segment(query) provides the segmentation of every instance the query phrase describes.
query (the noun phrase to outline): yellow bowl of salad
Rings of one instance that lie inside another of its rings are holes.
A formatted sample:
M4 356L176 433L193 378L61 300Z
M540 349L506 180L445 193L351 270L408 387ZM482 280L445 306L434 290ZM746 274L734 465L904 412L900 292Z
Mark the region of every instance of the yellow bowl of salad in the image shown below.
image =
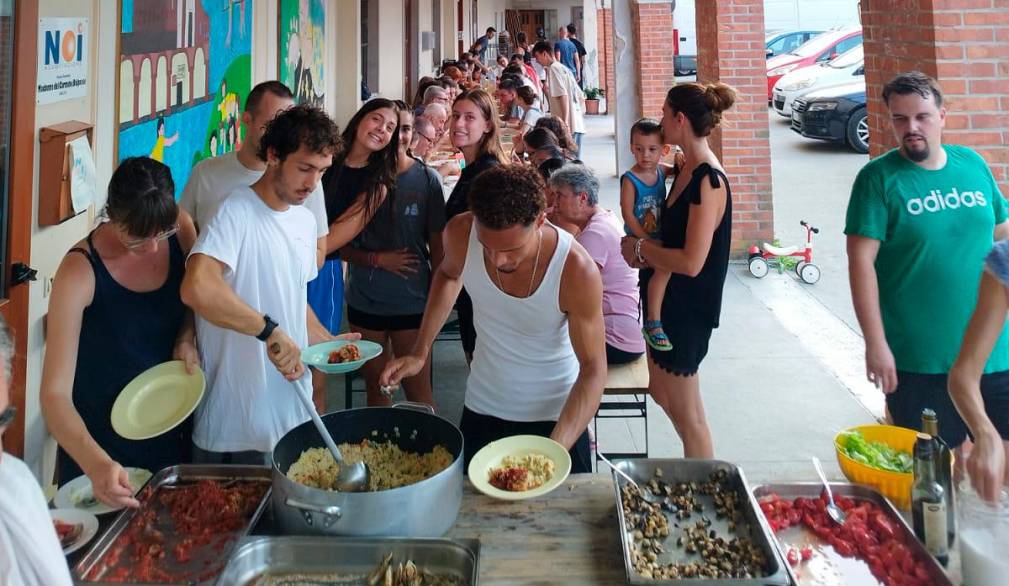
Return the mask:
M835 438L836 456L842 472L852 482L871 486L891 500L896 507L906 510L910 508L910 492L913 481L913 450L917 432L911 429L888 425L875 424L858 426L842 430Z

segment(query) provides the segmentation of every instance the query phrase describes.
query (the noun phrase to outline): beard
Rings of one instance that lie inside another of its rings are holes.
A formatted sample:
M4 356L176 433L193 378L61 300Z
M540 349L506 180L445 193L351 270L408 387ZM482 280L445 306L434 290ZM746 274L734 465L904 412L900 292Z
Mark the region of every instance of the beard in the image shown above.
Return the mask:
M924 161L930 156L930 147L926 139L919 135L906 135L902 143L902 149L908 159L916 163ZM911 137L920 139L923 143L923 147L919 149L912 149L907 146L906 140Z

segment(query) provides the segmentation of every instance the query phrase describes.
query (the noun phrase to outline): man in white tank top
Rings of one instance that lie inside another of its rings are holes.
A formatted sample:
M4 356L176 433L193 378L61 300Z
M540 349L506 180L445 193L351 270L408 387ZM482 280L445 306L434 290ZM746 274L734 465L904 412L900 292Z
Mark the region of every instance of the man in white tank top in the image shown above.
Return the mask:
M392 360L381 376L381 385L392 386L419 372L463 285L473 300L477 341L467 387L461 430L464 436L466 462L487 443L511 435L532 434L550 437L572 451L572 472L590 472L591 458L586 430L599 405L606 381L605 331L602 313L602 284L600 274L589 254L566 232L545 221L545 187L539 174L530 167L514 165L491 168L477 177L471 191L470 211L451 219L444 233L445 256L434 276L421 328L412 354Z

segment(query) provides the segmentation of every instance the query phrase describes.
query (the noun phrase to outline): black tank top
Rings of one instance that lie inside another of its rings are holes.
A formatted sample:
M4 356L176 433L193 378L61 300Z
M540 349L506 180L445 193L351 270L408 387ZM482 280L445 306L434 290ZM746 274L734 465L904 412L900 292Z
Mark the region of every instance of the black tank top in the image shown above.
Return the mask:
M664 248L681 248L685 247L687 227L692 205L700 205L702 181L707 180L712 187L718 189L724 181L726 196L725 210L722 219L715 229L708 254L700 273L694 277L682 274L672 273L668 282L662 308L662 320L678 321L685 317L697 319L713 328L718 328L724 283L726 276L730 250L732 205L731 190L728 179L723 172L703 162L694 171L689 181L676 201L664 208L660 217L660 232Z
M361 193L371 172L368 167L355 168L344 165L338 166L334 165L327 169L321 180L323 186L327 216L327 222L330 226L355 202ZM327 260L340 259L338 250L326 256Z
M92 437L113 459L125 467L142 467L155 472L165 467L190 461L192 418L166 434L143 441L128 440L118 435L111 426L110 414L114 403L120 392L132 379L150 367L171 360L176 338L185 313L185 307L180 298L180 287L184 273L185 256L176 236L168 238L169 262L167 279L161 287L149 292L135 292L124 287L112 277L93 244L93 232L86 237L90 250L72 248L69 253L80 253L88 259L94 272L95 282L93 301L83 312L72 396L73 403ZM59 482L65 483L83 472L61 448L58 453Z

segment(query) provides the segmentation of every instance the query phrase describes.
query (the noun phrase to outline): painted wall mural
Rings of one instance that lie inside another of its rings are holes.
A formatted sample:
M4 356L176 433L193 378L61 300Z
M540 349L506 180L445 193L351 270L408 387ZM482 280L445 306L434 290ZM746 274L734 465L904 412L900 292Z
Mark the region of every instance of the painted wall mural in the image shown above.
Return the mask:
M324 73L323 69L325 50L325 8L323 0L280 0L279 9L279 80L291 88L298 103L305 103L324 108Z
M200 160L238 149L243 139L240 114L251 85L252 0L121 0L121 14L117 156L118 162L130 156L149 156L171 167L178 198L193 167Z

